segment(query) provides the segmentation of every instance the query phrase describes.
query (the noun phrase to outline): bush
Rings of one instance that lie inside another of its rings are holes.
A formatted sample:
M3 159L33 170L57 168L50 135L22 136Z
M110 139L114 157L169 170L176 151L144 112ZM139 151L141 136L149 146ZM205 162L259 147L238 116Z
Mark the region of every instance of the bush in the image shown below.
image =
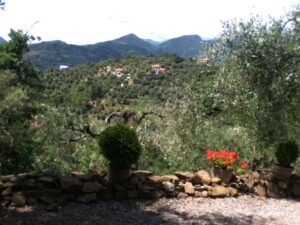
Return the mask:
M276 158L278 162L279 165L283 167L290 167L292 163L293 163L297 160L299 152L299 148L296 142L294 141L289 141L281 143L280 143L275 154L276 154Z
M117 124L119 125L112 126L105 129L101 134L99 140L99 145L104 156L110 162L110 166L114 168L130 168L133 164L137 162L140 156L142 148L139 142L136 132L132 129L125 125Z

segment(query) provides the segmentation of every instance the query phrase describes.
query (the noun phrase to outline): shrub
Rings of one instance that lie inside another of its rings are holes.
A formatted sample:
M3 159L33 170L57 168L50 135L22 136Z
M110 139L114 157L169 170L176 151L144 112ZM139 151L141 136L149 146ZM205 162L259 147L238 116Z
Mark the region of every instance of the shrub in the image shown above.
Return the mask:
M277 161L279 165L279 166L286 167L290 167L292 163L296 161L298 157L299 152L299 148L296 142L294 141L289 141L281 143L280 143L275 154L276 156Z
M125 125L117 124L119 125L112 126L105 129L101 134L99 140L99 145L104 156L110 162L110 166L114 168L130 168L133 164L137 162L140 156L142 148L139 142L136 132L132 129Z

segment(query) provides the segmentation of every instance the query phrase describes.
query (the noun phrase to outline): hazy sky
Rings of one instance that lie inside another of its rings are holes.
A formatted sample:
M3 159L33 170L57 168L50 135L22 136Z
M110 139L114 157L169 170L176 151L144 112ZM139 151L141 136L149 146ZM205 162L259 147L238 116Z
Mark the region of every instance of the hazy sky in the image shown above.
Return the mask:
M0 35L6 39L10 29L23 29L33 35L41 37L43 41L52 40L62 40L68 43L77 44L89 44L114 39L130 33L134 33L142 38L149 38L160 41L187 34L198 34L204 38L210 38L215 37L221 32L221 25L220 21L228 20L234 18L249 18L251 14L258 14L264 16L270 15L274 17L278 17L285 14L300 4L300 0L83 0L4 0L6 3L5 11L0 11Z

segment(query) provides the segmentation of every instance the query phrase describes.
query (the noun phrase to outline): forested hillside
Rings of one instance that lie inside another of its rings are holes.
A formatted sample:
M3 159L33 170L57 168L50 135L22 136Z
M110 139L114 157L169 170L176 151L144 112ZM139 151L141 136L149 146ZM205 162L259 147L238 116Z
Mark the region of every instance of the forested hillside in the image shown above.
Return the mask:
M299 46L300 40L299 11L295 11L282 20L274 20L264 23L258 18L253 18L248 22L229 22L224 25L224 30L219 41L208 47L205 52L206 60L186 58L173 54L164 54L157 56L130 56L98 62L89 62L93 55L84 55L81 48L71 47L62 42L43 43L45 48L32 47L31 57L49 47L48 52L54 47L68 53L68 57L55 51L50 54L55 58L66 57L75 62L85 60L86 64L65 69L49 68L40 72L24 61L23 55L29 48L28 43L31 37L25 33L12 31L10 35L11 40L0 45L0 126L0 174L32 170L53 169L62 173L72 170L87 170L97 168L106 168L107 163L101 154L98 143L98 134L110 125L117 123L125 123L134 128L137 132L143 148L142 155L137 166L142 169L148 169L158 173L167 173L179 170L196 170L207 166L205 152L206 148L234 150L249 163L251 169L270 168L275 164L274 151L279 142L290 140L300 143L300 111ZM114 46L119 45L126 49L130 41L132 46L141 41L132 36L114 40ZM143 48L136 46L134 53L152 52L152 46L147 42ZM105 57L118 51L105 52L101 50ZM41 63L47 59L37 56ZM55 61L48 60L48 64L55 65ZM105 48L105 44L99 44L98 48Z
M214 40L204 41L197 35L188 35L172 39L159 44L155 43L151 44L133 34L127 35L111 41L102 42L94 44L81 46L79 45L72 45L59 41L42 42L37 44L33 44L29 46L31 51L25 54L25 60L34 64L40 69L43 69L51 67L57 68L61 65L74 66L90 62L98 62L111 59L119 59L126 56L135 55L149 56L150 55L158 55L166 53L175 53L180 56L187 57L194 57L200 54L204 49L205 43L214 43Z

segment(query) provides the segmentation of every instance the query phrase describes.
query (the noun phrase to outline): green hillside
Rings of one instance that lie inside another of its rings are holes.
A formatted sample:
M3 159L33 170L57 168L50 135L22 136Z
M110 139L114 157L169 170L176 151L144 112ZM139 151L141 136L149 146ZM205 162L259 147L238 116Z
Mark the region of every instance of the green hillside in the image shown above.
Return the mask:
M30 62L36 65L39 69L43 69L51 67L57 68L61 65L73 66L91 62L98 62L110 59L119 59L126 56L133 55L142 55L146 56L153 55L159 55L165 53L174 53L180 56L187 57L194 57L200 54L203 48L201 42L201 38L196 35L188 35L167 41L158 45L154 45L140 38L133 34L130 34L114 40L90 45L81 46L75 45L70 45L61 41L56 41L44 42L30 45L30 52L26 53L25 56L26 61Z

